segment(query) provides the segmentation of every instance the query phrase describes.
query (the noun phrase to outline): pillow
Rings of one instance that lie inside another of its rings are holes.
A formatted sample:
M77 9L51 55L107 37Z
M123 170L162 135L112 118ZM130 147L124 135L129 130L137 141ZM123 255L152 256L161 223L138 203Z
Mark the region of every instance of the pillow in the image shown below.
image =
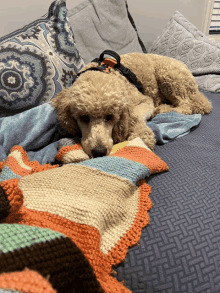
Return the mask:
M50 6L48 13L37 20L12 33L0 38L0 118L13 115L47 102L53 98L64 88L70 86L74 76L85 65L76 47L71 28L68 22L66 4L64 0L55 0Z
M220 92L220 43L209 40L207 36L200 31L183 16L180 12L176 11L162 32L153 43L151 47L149 48L148 53L152 53L167 56L181 61L186 64L194 76L199 87L199 89L214 92Z
M142 53L145 48L142 42L139 43L140 38L136 32L136 28L132 19L126 7L127 3L123 0L115 1L97 0L89 1L91 0L86 0L68 11L69 22L72 28L77 45L77 47L86 65L87 64L100 55L104 50L109 49L115 51L119 54L124 54L134 52L138 52Z

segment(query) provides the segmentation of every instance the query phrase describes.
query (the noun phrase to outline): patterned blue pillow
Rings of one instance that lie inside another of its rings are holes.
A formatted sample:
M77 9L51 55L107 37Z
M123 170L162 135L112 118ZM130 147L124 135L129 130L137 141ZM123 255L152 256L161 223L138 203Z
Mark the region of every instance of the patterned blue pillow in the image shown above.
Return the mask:
M66 5L65 0L55 0L50 6L48 13L37 20L10 34L4 37L0 38L0 118L13 115L42 104L48 102L58 94L62 89L70 86L72 82L74 75L85 65L76 47L72 30L68 22Z

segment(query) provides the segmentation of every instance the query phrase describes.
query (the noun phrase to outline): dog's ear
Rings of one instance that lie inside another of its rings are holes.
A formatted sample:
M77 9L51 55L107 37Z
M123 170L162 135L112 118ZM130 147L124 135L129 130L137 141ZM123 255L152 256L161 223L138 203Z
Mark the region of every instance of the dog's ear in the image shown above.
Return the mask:
M135 126L138 120L134 113L129 109L126 107L121 114L118 123L115 125L114 125L112 133L113 142L114 144L122 142L127 140L131 133L132 133Z
M63 128L68 132L72 133L73 135L77 135L81 133L76 121L73 117L73 116L70 110L70 107L74 107L74 102L71 96L71 91L68 89L63 89L55 98L51 100L53 106L56 108L57 112L57 116L58 120Z

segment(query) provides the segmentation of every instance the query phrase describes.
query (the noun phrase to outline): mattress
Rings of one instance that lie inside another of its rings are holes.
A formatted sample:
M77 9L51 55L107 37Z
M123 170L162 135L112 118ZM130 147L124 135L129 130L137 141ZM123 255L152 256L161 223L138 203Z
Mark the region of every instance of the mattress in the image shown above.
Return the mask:
M220 215L219 211L220 203L220 95L216 93L202 92L212 101L213 109L211 113L203 116L199 126L194 129L190 134L163 145L157 145L154 152L169 165L169 172L151 176L147 183L153 188L150 196L153 203L153 207L150 212L150 224L143 229L139 245L130 248L125 261L115 268L117 280L124 281L125 286L135 293L175 293L179 292L190 293L220 293Z

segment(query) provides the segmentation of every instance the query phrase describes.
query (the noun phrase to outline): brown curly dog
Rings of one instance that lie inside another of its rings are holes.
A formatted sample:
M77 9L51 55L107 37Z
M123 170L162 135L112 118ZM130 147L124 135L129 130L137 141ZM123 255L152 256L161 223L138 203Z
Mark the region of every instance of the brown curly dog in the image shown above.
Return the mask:
M173 111L183 114L194 114L196 113L205 114L209 113L212 107L210 102L203 94L199 92L195 79L184 63L171 58L153 54L131 53L129 54L121 55L121 64L128 68L136 75L138 80L143 85L145 92L145 96L116 69L111 69L111 73L106 73L94 71L88 71L80 75L76 80L72 86L67 89L62 90L52 102L53 105L57 110L58 119L63 127L74 135L81 133L82 137L81 143L84 150L90 158L108 155L114 144L135 138L140 137L147 146L153 151L155 143L153 131L146 125L146 121L158 114ZM91 67L97 67L98 63L93 62L84 67L81 71Z

